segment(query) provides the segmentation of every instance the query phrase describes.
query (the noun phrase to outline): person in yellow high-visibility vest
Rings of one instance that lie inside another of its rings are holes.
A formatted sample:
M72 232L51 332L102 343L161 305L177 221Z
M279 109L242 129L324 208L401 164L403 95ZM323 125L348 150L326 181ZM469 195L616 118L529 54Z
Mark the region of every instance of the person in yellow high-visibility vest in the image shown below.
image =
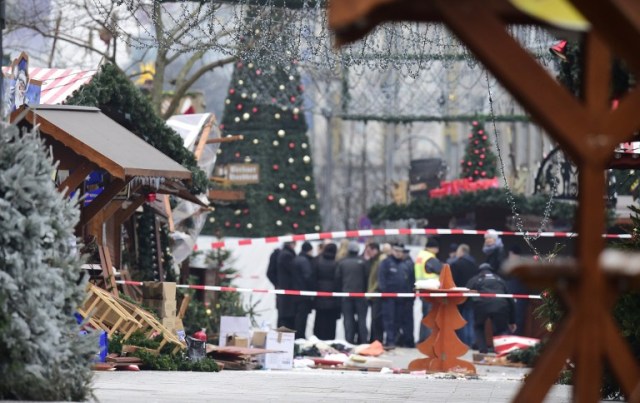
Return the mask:
M439 242L434 238L429 238L423 250L419 252L414 264L415 280L435 279L439 279L439 274L442 268L442 263L437 257L439 250ZM423 341L430 336L431 330L421 323L420 325L419 342ZM431 304L423 300L422 301L422 308L423 318L431 311Z

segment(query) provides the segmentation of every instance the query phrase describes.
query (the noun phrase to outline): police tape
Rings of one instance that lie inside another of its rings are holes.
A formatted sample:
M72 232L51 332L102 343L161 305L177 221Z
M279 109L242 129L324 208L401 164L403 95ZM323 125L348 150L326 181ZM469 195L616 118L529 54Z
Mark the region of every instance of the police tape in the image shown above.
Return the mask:
M251 238L221 241L216 241L211 243L211 249L217 249L229 246L243 246L289 242L298 241L312 241L333 239L384 236L413 235L485 235L489 230L438 229L399 228L401 229L375 229L340 231L274 236L259 238ZM573 238L577 237L579 233L571 232L533 232L493 231L491 232L501 236L525 236L540 237ZM603 237L609 239L630 239L632 234L602 234ZM197 245L194 249L198 250Z
M468 292L458 292L447 290L442 292L393 293L385 292L381 293L337 292L311 291L272 289L265 289L243 288L223 286L201 285L191 285L177 284L176 288L184 288L204 291L225 292L252 293L302 296L317 297L342 297L365 298L406 298L425 297L440 298L463 297L498 298L523 299L541 299L541 295L513 294L486 293ZM122 285L144 286L144 282L119 280L115 282Z

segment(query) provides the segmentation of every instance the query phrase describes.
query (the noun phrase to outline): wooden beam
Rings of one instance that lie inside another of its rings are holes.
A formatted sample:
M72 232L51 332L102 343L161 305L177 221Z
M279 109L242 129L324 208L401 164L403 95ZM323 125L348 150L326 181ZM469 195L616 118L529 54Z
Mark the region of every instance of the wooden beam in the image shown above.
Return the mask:
M207 121L203 127L202 132L195 150L194 155L197 161L199 161L205 145L208 144L208 140L212 127L217 123L216 118L214 113L211 113Z
M502 84L535 118L576 162L588 154L591 148L585 138L589 130L588 123L592 120L585 108L542 67L536 61L532 56L525 51L515 39L506 32L504 24L485 7L484 3L473 0L468 1L434 0L433 4L437 6L445 22Z
M242 135L233 135L231 136L227 136L219 138L209 139L207 140L207 144L225 143L239 141L244 140L244 136Z
M162 195L164 208L167 215L167 219L170 233L175 231L175 226L172 211L170 204L169 196L167 195Z
M585 42L583 91L585 98L585 103L592 116L602 117L610 111L610 83L612 58L608 49L598 33L592 31L587 34Z
M103 272L103 277L107 288L110 293L117 297L119 293L115 280L115 276L113 272L113 268L108 248L102 245L98 245L98 250L100 258L100 261Z
M85 161L72 172L58 187L58 191L62 193L63 191L65 196L67 196L77 188L85 179L90 172L96 169L96 166L92 163L88 161Z
M114 178L110 184L106 185L101 193L86 207L81 210L81 218L78 227L81 228L85 226L95 216L111 201L115 195L121 191L131 180L131 177L124 181L118 178Z
M119 226L131 216L136 210L140 206L145 202L145 195L140 195L130 201L130 203L127 207L116 212L114 216L114 224Z
M640 72L640 3L636 0L612 0L604 1L582 0L570 0L583 15L588 19L592 26L591 30L599 33L616 55L622 58L636 73Z
M208 197L210 200L229 201L241 201L246 199L246 195L244 191L238 190L228 190L210 189L208 193Z

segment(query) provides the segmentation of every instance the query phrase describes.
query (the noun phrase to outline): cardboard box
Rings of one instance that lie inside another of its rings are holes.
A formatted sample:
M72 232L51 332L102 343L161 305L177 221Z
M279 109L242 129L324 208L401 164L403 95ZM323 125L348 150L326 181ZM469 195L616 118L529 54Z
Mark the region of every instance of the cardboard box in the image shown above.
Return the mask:
M295 332L281 331L272 330L266 333L265 349L280 351L277 353L267 353L257 359L264 369L293 369L293 354L294 348Z
M249 317L243 317L221 316L220 327L219 342L219 346L223 347L227 345L226 343L228 335L233 335L239 337L243 337L248 339L251 337L251 333L250 328L251 328L250 321Z
M165 318L161 319L161 324L168 330L172 332L175 330L175 317L173 318Z
M249 339L245 337L241 337L234 335L228 335L227 337L226 346L245 347L249 347Z
M175 318L176 316L177 305L176 300L162 300L146 299L142 301L142 305L150 308L154 312L161 318Z
M265 348L268 331L258 330L254 330L252 334L251 345L254 348Z
M176 282L143 282L142 293L143 291L143 299L155 299L176 300Z

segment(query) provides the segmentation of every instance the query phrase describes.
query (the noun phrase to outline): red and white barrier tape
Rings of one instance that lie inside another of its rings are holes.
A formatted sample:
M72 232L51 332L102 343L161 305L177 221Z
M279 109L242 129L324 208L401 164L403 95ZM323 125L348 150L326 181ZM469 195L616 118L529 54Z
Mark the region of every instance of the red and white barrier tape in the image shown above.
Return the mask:
M260 238L249 238L245 239L211 242L211 249L223 248L227 246L246 246L251 245L279 243L297 241L310 241L330 239L353 238L361 237L384 236L413 235L484 235L488 230L437 229L430 229L403 228L399 229L380 229L358 230L340 231L316 233L276 236ZM572 238L577 237L579 233L571 232L526 232L496 231L497 234L503 236L530 236ZM603 238L616 239L631 239L631 234L603 234Z
M207 291L226 292L255 293L304 296L317 297L345 297L368 298L400 298L433 297L443 298L452 297L470 297L493 298L532 299L541 299L541 295L513 294L478 293L472 292L429 292L407 293L364 293L342 292L305 291L293 290L271 289L263 289L243 288L219 286L203 285L187 285L179 284L175 287ZM116 281L117 284L140 286L144 286L144 282L130 281Z

